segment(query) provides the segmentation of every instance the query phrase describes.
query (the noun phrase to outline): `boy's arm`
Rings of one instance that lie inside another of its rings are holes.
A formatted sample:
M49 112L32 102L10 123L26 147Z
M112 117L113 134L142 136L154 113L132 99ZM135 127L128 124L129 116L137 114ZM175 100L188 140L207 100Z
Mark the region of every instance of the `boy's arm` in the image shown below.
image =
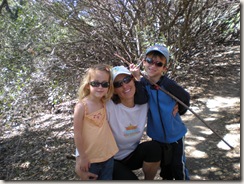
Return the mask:
M148 102L148 96L147 92L145 88L142 84L141 82L137 81L135 81L136 93L135 91L134 100L135 104L144 104Z
M163 85L167 91L168 91L173 95L183 102L183 103L189 107L190 105L190 95L185 89L180 86L174 81L166 77L164 77L163 84ZM187 112L187 108L185 107L179 103L178 102L179 108L179 114L182 115L186 113Z
M135 83L136 91L134 96L134 100L135 104L144 104L148 102L148 95L146 90L141 81L140 68L134 64L130 64L129 67L130 71L134 77L135 79Z

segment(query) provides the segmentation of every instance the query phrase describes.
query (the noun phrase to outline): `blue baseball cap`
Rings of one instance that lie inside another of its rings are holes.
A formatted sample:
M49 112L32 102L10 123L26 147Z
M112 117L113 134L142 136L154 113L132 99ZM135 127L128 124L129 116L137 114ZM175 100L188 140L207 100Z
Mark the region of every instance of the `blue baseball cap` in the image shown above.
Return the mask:
M156 44L153 46L149 47L146 51L146 55L151 52L153 51L157 51L164 55L168 64L169 60L169 53L168 49L164 46L162 45Z

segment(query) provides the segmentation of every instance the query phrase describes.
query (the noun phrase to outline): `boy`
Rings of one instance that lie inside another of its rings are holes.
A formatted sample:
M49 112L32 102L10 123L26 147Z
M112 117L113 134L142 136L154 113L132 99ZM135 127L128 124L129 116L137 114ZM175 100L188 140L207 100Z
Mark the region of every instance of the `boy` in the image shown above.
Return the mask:
M148 117L147 132L148 136L155 140L159 142L162 148L168 144L172 150L171 154L172 154L171 158L167 159L162 155L160 176L165 180L189 180L188 171L185 165L184 141L184 137L187 131L187 129L180 117L183 114L188 110L180 104L177 105L179 110L175 116L172 112L177 103L174 99L150 83L145 77L141 78L141 82L145 87L149 96L149 106ZM150 81L156 84L165 89L175 96L183 102L188 106L190 101L190 94L186 91L174 81L163 75L167 71L166 67L169 61L169 54L168 50L165 46L159 45L155 45L148 48L146 52L146 56L144 62L143 60L143 65ZM139 71L134 68L134 72L133 73L138 80L139 75L140 77ZM131 67L132 72L134 67Z

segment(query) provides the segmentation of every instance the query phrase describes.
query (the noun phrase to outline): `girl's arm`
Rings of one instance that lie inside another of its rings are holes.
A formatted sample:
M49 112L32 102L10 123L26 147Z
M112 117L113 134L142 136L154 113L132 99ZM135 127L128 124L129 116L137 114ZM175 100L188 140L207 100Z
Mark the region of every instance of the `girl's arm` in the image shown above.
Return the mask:
M90 164L87 158L87 156L84 151L82 139L82 134L83 122L85 109L84 111L84 105L81 103L77 103L74 110L74 137L75 145L79 153L80 163L80 168L84 171L88 171Z

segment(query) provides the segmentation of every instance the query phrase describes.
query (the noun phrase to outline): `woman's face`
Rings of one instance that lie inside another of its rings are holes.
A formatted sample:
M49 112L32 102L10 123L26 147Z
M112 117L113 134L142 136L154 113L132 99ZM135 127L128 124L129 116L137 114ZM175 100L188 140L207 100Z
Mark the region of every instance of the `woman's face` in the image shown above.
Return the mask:
M135 86L134 79L132 76L124 74L120 74L114 79L114 83L117 83L117 85L114 85L114 93L118 95L122 103L123 103L124 100L134 99L134 95L136 90Z

